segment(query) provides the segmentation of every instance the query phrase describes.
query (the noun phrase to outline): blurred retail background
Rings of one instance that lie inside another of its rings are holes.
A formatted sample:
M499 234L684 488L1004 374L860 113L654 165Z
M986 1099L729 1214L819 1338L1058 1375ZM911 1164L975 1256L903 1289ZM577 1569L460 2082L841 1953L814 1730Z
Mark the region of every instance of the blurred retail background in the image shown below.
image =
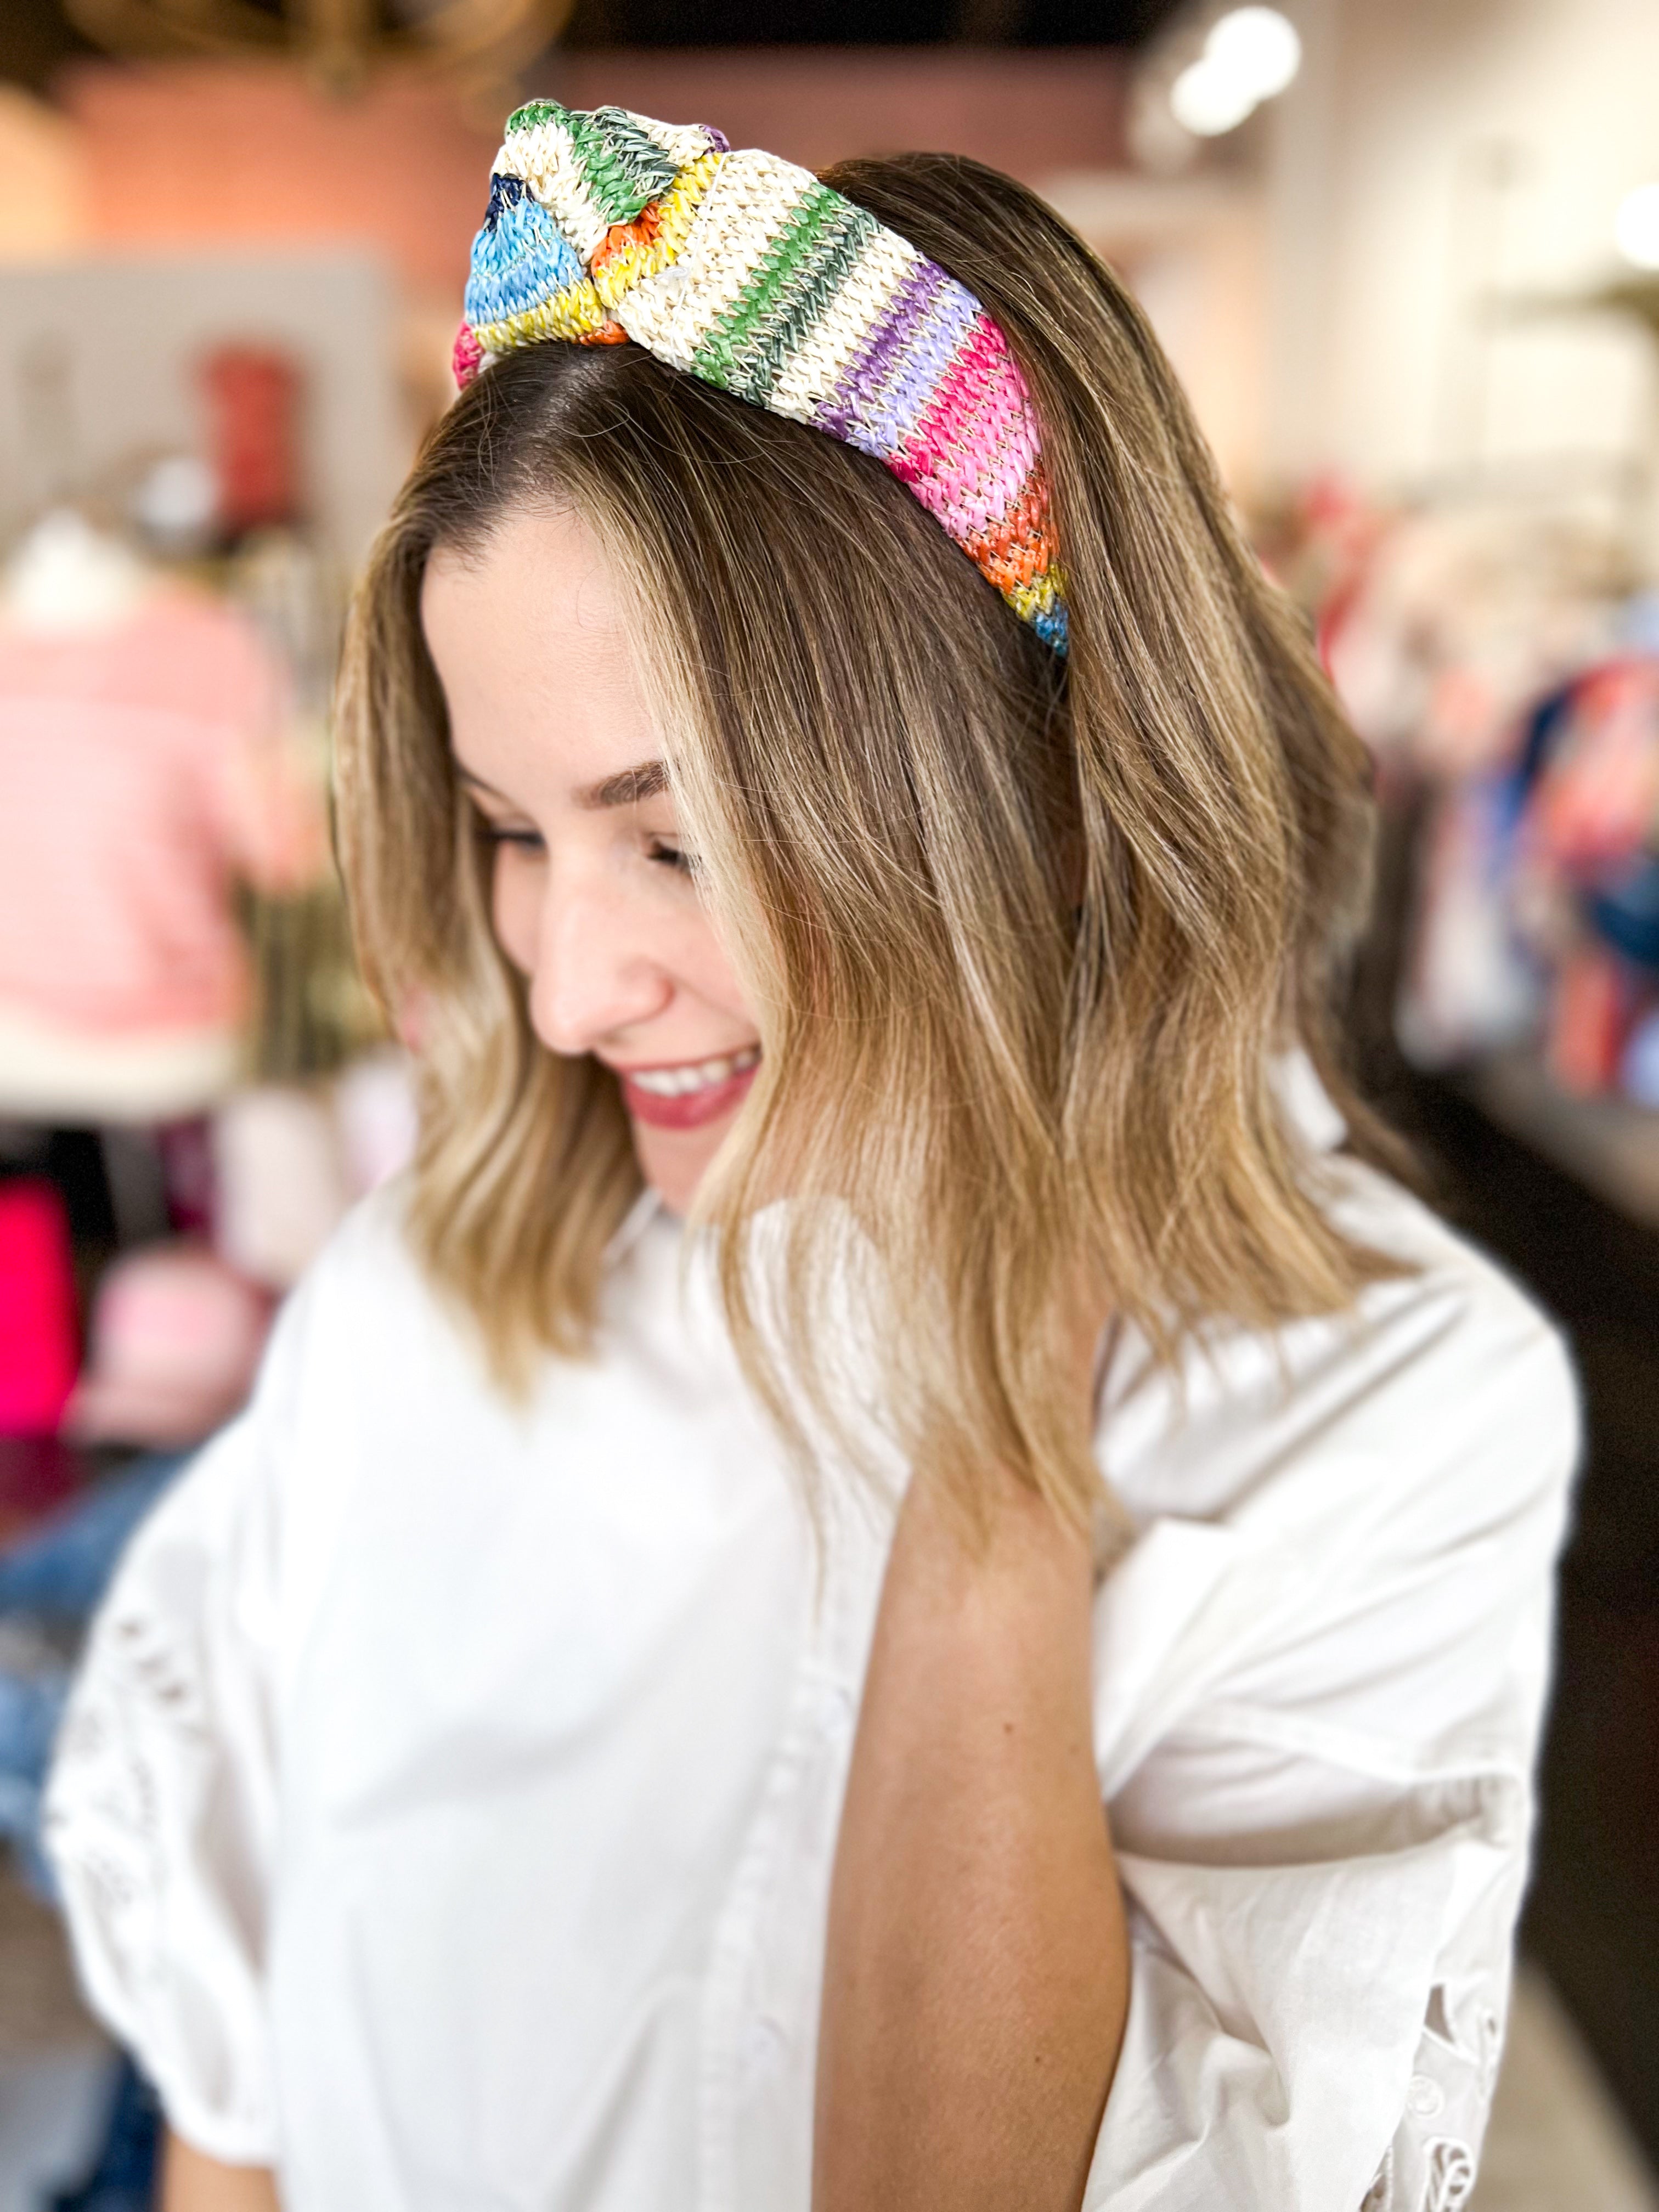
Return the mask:
M1650 0L1284 0L1283 9L1115 0L709 0L692 16L648 0L9 0L0 19L0 2208L143 2206L154 2115L76 2003L33 1838L38 1784L81 1626L123 1537L190 1447L240 1401L277 1299L349 1203L407 1158L415 1121L408 1066L356 979L325 829L329 681L349 580L422 431L445 404L466 253L502 117L528 92L704 122L809 165L915 145L963 150L1028 180L1125 272L1182 374L1267 562L1302 601L1376 763L1387 823L1378 913L1354 993L1354 1039L1371 1082L1417 1141L1438 1200L1532 1283L1573 1332L1589 1393L1591 1445L1563 1589L1559 1683L1522 1980L1486 2169L1473 2199L1456 2174L1434 2212L1652 2212L1659 2121L1659 12Z

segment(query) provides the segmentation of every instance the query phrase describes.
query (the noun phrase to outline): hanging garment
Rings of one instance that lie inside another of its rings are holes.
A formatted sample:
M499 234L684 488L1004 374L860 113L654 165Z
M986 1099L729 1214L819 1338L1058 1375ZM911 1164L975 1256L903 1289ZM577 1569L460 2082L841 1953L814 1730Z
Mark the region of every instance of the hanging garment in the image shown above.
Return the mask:
M165 587L143 598L121 617L76 634L0 622L0 1112L62 1121L175 1118L210 1103L235 1072L237 1036L247 1010L249 976L230 902L238 878L273 891L309 880L321 855L319 799L287 746L281 672L250 625L207 595Z

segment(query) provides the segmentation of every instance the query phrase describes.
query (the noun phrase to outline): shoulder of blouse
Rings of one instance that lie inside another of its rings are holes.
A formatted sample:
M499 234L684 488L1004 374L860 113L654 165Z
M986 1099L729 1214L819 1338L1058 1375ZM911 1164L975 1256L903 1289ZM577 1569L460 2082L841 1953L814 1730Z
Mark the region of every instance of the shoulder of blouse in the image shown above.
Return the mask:
M1139 1523L1163 1515L1224 1522L1318 1542L1365 1522L1386 1551L1398 1537L1439 1546L1510 1514L1559 1522L1577 1462L1582 1422L1576 1370L1561 1331L1499 1264L1383 1172L1337 1152L1319 1164L1329 1216L1356 1240L1399 1263L1401 1273L1367 1285L1350 1311L1296 1321L1271 1332L1221 1322L1193 1332L1173 1369L1161 1366L1138 1331L1120 1331L1103 1372L1097 1448L1103 1468Z

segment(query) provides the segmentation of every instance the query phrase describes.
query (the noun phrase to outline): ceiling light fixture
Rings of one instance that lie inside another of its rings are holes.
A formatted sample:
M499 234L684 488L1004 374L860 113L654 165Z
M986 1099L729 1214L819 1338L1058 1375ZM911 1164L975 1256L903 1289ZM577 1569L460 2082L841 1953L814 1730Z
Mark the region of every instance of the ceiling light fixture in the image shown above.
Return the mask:
M1301 40L1292 22L1277 9L1252 4L1231 10L1212 24L1201 54L1174 79L1170 95L1171 111L1182 127L1196 137L1219 137L1237 127L1261 102L1281 93L1295 77L1301 62Z
M1632 191L1620 204L1615 218L1614 233L1618 250L1626 260L1639 269L1659 270L1659 182L1650 182Z

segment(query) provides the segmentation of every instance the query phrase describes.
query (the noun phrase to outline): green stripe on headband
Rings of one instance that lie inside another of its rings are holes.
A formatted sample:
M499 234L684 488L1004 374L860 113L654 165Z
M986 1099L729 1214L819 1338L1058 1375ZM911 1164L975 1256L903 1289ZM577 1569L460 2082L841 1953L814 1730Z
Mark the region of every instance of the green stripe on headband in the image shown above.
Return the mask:
M764 260L736 313L725 320L702 350L721 347L720 359L732 364L726 388L758 404L766 405L789 362L822 318L879 227L872 217L830 192L824 193L828 206L812 206Z
M645 206L665 191L679 171L676 161L641 131L627 111L611 106L587 112L566 110L552 100L533 100L514 111L507 121L507 134L556 121L567 131L590 198L602 220L610 224L635 222Z

